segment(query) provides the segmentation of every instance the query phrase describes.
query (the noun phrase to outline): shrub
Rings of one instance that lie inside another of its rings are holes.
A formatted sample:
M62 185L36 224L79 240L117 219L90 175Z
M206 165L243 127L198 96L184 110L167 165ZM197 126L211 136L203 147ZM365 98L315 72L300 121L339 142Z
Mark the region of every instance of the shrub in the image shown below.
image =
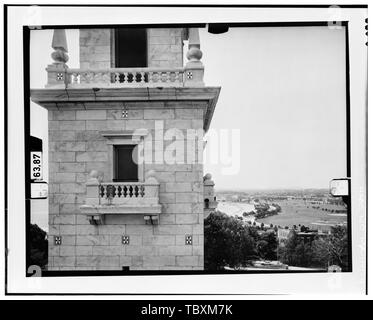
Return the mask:
M48 260L48 246L47 233L43 230L36 224L30 224L29 235L30 246L29 259L29 265L36 265L41 267L42 269L46 267Z

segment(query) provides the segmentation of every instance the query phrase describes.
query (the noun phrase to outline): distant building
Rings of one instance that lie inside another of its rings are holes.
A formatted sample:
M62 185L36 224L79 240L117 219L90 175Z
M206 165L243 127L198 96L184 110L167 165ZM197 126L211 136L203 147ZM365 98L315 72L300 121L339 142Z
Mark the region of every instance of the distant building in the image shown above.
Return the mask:
M279 245L284 245L288 239L291 233L291 230L289 229L278 228L277 232L278 242L279 240Z

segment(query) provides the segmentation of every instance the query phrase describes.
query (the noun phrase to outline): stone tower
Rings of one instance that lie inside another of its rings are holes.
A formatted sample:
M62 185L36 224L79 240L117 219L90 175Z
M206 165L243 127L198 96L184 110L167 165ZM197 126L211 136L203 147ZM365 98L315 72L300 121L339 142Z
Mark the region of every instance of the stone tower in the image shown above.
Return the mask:
M31 89L31 99L48 110L49 122L49 270L202 270L204 263L203 218L210 209L208 203L214 203L211 176L203 177L202 155L204 134L208 129L220 91L220 87L206 87L203 81L204 68L202 63L198 29L170 28L148 29L80 29L80 69L68 68L68 51L64 29L55 30L52 43L54 62L47 67L48 82L45 89ZM187 63L183 64L183 40L188 40ZM204 180L208 185L208 201L204 195Z

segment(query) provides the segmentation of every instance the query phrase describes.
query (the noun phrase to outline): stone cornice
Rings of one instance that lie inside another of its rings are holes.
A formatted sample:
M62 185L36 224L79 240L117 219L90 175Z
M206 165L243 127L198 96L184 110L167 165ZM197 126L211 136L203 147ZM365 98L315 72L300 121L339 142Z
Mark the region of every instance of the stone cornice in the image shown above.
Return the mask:
M141 88L69 88L53 89L49 88L41 89L31 89L31 100L43 107L49 110L72 109L95 109L102 108L102 103L106 104L108 109L114 107L119 108L123 107L123 102L152 102L149 107L154 108L154 104L159 108L175 107L175 103L169 104L167 102L176 102L188 101L193 103L193 107L200 108L204 108L204 130L207 131L209 127L214 111L220 91L220 87L178 87L148 88L145 87ZM155 102L166 102L158 104Z

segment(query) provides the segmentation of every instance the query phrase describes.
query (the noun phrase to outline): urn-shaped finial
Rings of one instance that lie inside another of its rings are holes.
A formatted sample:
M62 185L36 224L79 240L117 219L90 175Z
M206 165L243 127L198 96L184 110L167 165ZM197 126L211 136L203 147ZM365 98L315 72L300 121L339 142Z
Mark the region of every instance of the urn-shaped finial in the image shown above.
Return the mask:
M65 64L69 59L67 52L68 52L67 42L66 37L66 33L64 29L55 29L53 35L52 43L52 47L55 51L51 54L52 59L53 59L55 64Z
M189 31L189 43L188 47L189 49L186 55L189 61L200 61L202 57L202 52L200 49L200 44L199 33L198 28L190 28Z

